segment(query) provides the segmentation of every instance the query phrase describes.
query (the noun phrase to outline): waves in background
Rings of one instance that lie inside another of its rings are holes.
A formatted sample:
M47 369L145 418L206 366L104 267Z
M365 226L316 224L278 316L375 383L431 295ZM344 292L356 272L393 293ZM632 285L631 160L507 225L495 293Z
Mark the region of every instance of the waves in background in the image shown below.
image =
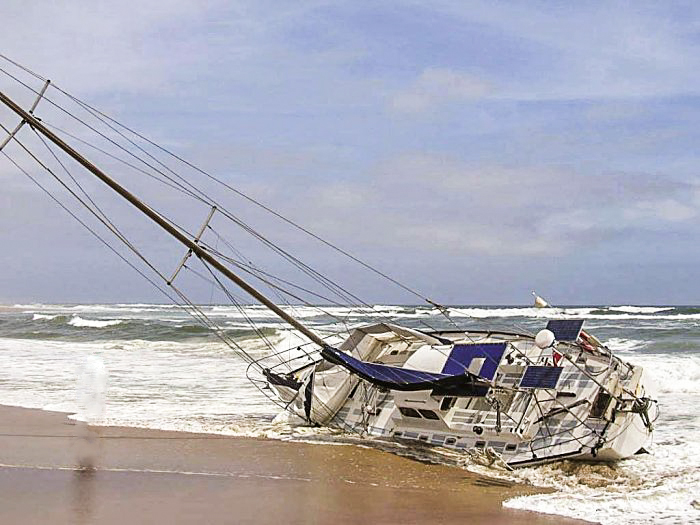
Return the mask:
M107 371L103 424L120 425L290 439L338 440L350 437L273 421L279 410L245 378L246 364L229 348L185 313L172 306L140 304L98 305L33 305L16 305L0 313L0 404L81 413L80 377L90 359L99 358ZM685 523L700 519L700 334L700 307L618 306L540 309L516 307L451 307L451 317L463 328L521 329L535 332L545 326L547 318L586 318L586 329L607 343L622 358L644 366L656 381L661 410L650 455L641 455L611 466L565 462L508 473L489 469L485 473L556 488L557 494L516 498L507 502L508 506L561 514L608 523L649 522ZM291 313L319 332L330 333L391 317L404 325L421 328L424 321L438 328L454 328L435 310L428 307L384 305L370 309L326 308L327 315L308 307L288 308ZM250 354L261 357L270 352L235 307L211 306L203 310ZM251 306L244 311L279 349L294 348L300 339L263 307ZM448 452L435 451L433 458L451 460Z

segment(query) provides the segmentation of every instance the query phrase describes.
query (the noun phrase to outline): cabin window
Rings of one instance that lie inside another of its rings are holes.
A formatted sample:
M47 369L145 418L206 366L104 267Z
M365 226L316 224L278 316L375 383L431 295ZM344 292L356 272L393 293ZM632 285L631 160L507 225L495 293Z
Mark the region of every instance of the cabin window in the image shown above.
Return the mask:
M432 420L439 420L439 416L434 412L430 410L423 409L419 409L419 412L424 418Z
M455 437L447 437L445 441L445 445L450 446L452 446L456 444L457 440Z
M455 405L456 401L456 397L444 397L441 402L440 409L442 411L446 411L450 409Z
M595 418L602 418L610 402L611 396L607 393L601 390L596 398L591 409L590 417Z
M505 450L508 452L513 452L517 449L517 445L515 444L508 444L505 446Z
M406 407L399 407L399 410L402 415L406 417L421 418L421 416L418 411L412 408Z
M486 442L484 441L476 441L475 446L475 448L480 449L484 449L486 445Z

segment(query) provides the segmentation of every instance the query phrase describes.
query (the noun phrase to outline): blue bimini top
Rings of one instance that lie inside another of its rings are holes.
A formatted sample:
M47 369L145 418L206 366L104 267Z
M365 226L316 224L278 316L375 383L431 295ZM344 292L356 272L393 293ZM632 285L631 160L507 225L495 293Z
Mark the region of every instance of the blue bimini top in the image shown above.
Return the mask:
M414 370L376 363L367 363L329 346L322 348L321 356L330 362L341 366L363 379L373 384L390 390L407 391L433 390L435 395L485 396L491 384L470 373L463 368L457 374L428 372L418 370Z

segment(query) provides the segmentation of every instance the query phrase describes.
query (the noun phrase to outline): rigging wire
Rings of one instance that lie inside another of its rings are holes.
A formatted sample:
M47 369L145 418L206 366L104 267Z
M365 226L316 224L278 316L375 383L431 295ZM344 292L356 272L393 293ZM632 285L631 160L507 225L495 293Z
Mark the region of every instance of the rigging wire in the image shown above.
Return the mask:
M188 195L209 205L216 205L223 215L252 235L324 287L344 300L350 305L362 305L371 309L370 305L276 245L249 226L178 174L105 121L107 119L152 144L152 142L125 126L52 84L50 85L76 102L92 116L98 119L140 150L181 180L195 191L189 190L183 187L172 178L119 144L89 124L44 95L44 99L57 108L161 175L176 185L181 187ZM268 211L289 222L299 229L339 251L343 251L295 223L292 223L275 211L245 196ZM12 78L30 91L36 92L33 88L2 68L1 72ZM193 165L194 169L223 184L233 191L238 191ZM156 146L189 165L190 164L173 154L153 143ZM425 321L419 321L433 331L435 328ZM14 62L0 53L1 57L14 64ZM343 252L348 256L354 258L349 253ZM24 70L31 73L27 68L21 68ZM428 300L429 304L437 304ZM361 264L367 265L358 259Z
M63 203L59 200L34 177L17 162L4 150L1 153L22 173L27 177L46 194L59 206L82 226L130 267L165 296L174 304L181 306L166 290L161 287L147 275L119 252L91 227L81 219Z
M162 279L167 281L164 275L142 254L116 230L112 227L108 221L101 217L100 213L91 207L52 170L43 162L14 135L13 139L31 158L45 170L62 186L100 222L110 231L126 244L129 249L131 250ZM0 128L7 133L9 131L1 123Z
M66 114L136 159L160 174L177 186L181 187L188 195L210 206L216 205L223 215L265 244L293 264L301 268L308 275L315 274L314 279L333 293L335 293L349 304L353 304L348 295L343 295L338 289L348 293L335 283L274 244L227 210L191 184L185 179L171 170L157 159L155 160L182 180L205 198L199 196L183 187L167 175L122 146L86 122L53 101L48 96L44 95L45 100ZM0 72L7 75L29 90L38 93L33 88L2 68L0 68ZM126 138L130 142L140 149L142 148ZM354 299L359 301L359 297Z
M238 224L271 248L276 251L303 271L323 285L330 289L337 294L343 295L346 300L351 297L368 308L372 308L369 304L365 303L358 297L352 294L327 278L304 263L300 260L274 244L252 228L250 227L242 221L231 214L229 218ZM130 143L139 149L143 153L147 155L170 172L189 186L194 188L195 192L202 194L204 193L194 187L186 180L173 171L134 142L123 134L107 123L108 126ZM159 170L139 157L130 152L89 125L71 113L59 106L57 107L88 127L125 151L158 172L162 174ZM66 186L67 189L84 205L94 214L95 212L91 209L76 195ZM65 186L55 174L45 166L44 167L56 178ZM285 290L281 290L298 300L301 299ZM178 185L180 185L167 175L163 174L164 176ZM199 200L209 203L216 202L199 198ZM89 111L93 116L95 115L94 111ZM225 216L227 213L225 208L223 211ZM161 273L160 277L167 281ZM440 307L440 311L444 314L444 310ZM95 215L104 223L105 221L101 220L97 214ZM71 175L72 180L77 183L73 177ZM429 301L433 305L439 306L434 303ZM268 281L267 282L268 285L273 284ZM46 144L42 138L42 142L46 145ZM109 229L110 225L106 224L106 225ZM230 298L235 302L236 299ZM33 156L28 150L26 151ZM39 163L40 161L34 157ZM119 233L115 232L119 237ZM99 120L104 121L98 117ZM66 168L61 164L64 169ZM192 193L193 196L197 197ZM205 195L205 197L209 197ZM155 268L153 268L156 272ZM211 269L209 269L210 273Z
M175 182L172 178L88 124L44 95L48 102L172 182L176 186L184 193L209 205L216 205L225 216L270 247L281 256L310 276L310 272L318 276L317 282L339 297L350 305L360 305L371 308L371 306L299 260L280 248L247 225L180 175L114 127L110 122L144 141L249 201L301 231L423 300L437 308L447 321L458 329L463 330L449 315L449 310L366 263L355 256L324 239L265 205L200 168L101 111L64 90L55 84L51 86L77 104L92 116L107 126L124 139L183 182L193 190L188 189ZM0 57L38 79L46 81L44 77L0 53ZM1 71L31 91L38 94L33 88L2 68ZM431 330L437 330L424 320L419 321Z
M253 322L251 318L246 312L238 298L232 293L216 275L207 263L200 259L201 262L219 288L236 307L244 318L253 328L255 332L270 350L274 352L275 348L271 343L262 330ZM194 270L186 266L187 270L194 271Z
M65 166L58 158L41 136L38 136L71 179L76 184L91 203L95 207L96 211L87 204L78 196L51 170L43 163L27 148L19 140L15 139L26 152L38 163L45 169L88 210L123 242L159 275L163 279L167 281L167 279L151 265L149 261L138 252L135 248L108 219L105 214L101 212L94 202L70 173ZM170 220L168 220L181 230L186 231ZM79 119L77 119L89 127L91 127ZM4 128L7 133L10 132Z
M104 215L94 202L67 169L64 164L59 161L59 163L68 174L73 181L81 190L95 207L95 209L92 208L60 179L57 174L42 162L20 141L15 136L15 141L40 165L52 176L104 225L111 231L155 272L165 281L172 286L168 279L147 260L108 220L103 219L100 215ZM219 286L227 295L232 302L237 306L248 322L252 326L267 345L274 351L274 348L263 334L243 310L240 304L213 273L206 263L205 265ZM197 316L203 315L197 308L183 293L173 286L173 288L180 297L193 309ZM226 342L226 339L222 337L222 331L213 323L209 323L205 316L199 319L207 323L214 332ZM254 360L237 343L232 343L250 360ZM298 300L303 300L296 296L285 290L281 290ZM45 142L44 145L51 151L52 151ZM7 132L8 130L1 125L3 130ZM268 281L268 284L274 285Z
M213 232L217 239L223 242L234 254L238 255L239 259L235 259L224 254L216 248L210 250L211 253L215 254L221 258L243 270L246 269L250 272L255 272L297 289L324 301L340 307L347 306L346 304L337 302L327 297L300 286L267 272L256 266L251 262L245 263L240 259L247 259L241 253L222 236L209 226L207 227Z
M431 304L435 304L422 294L375 268L353 255L309 230L255 199L181 157L107 115L99 110L68 93L56 85L57 90L87 109L98 114L141 139L226 188L306 234L382 277L422 300Z
M143 164L150 168L175 184L178 184L165 174L129 150L82 119L55 102L44 93L42 99L65 114L115 146ZM41 93L0 66L0 72L8 76L28 90L38 95ZM189 192L189 196L212 206L211 202L205 201L198 197L195 193ZM50 83L49 88L53 85Z
M113 234L161 279L167 283L168 279L125 237L109 221L102 218L99 208L94 209L72 190L58 175L39 159L15 136L13 140L19 144L25 152L46 171L104 226ZM168 297L175 304L184 307L179 303L141 271L137 268L113 247L58 200L44 187L3 150L2 154L23 173L27 176L65 210L131 267ZM220 328L214 323L193 303L177 289L171 286L181 298L186 301L188 308L183 309L210 329L232 349L237 349L245 355L248 359L253 360L237 343L228 340L222 336ZM76 183L83 193L88 194L71 175L72 180ZM9 130L0 123L0 128L9 134Z
M286 222L372 271L435 306L456 326L442 307L343 250L339 248L229 185L149 140L57 87L56 88L135 147L186 185L183 185L106 136L76 116L49 100L54 105L164 177L167 182L128 163L128 165L193 198L210 205L215 202L198 189L124 134L108 123L106 119L159 149ZM175 303L181 306L196 319L206 325L229 346L233 345L241 356L252 366L260 367L259 363L233 340L229 342L225 332L208 318L201 309L192 303L180 289L167 282L184 303L181 304L139 269L53 195L3 150L4 156L54 200L61 207L117 255ZM168 281L160 271L145 258L98 206L42 137L34 130L53 157L83 196L78 195L68 184L44 163L37 158L26 146L14 136L14 140L69 193L135 255L163 280ZM231 213L224 209L223 215L257 238L310 277L339 297L358 301L357 303L349 302L353 306L361 304L372 307L360 299L287 252L275 244ZM206 262L199 258L219 287L239 310L266 345L274 351L274 348L263 332L257 328L239 300L231 293ZM286 294L309 305L304 300L261 276L261 271L253 265L247 265L249 272L275 290ZM551 432L547 415L543 413L539 398L534 397L535 404L550 438L557 434ZM553 401L564 408L585 427L591 429L574 412L554 397ZM215 247L211 252L233 264L241 264L233 258L228 258ZM584 374L597 383L586 367ZM169 219L161 216L178 229L184 230ZM583 439L589 436L574 437L576 441ZM29 70L10 60L14 64L31 73ZM571 430L566 429L558 433L570 432L574 436ZM197 273L191 268L184 265L187 270ZM2 72L16 78L1 68ZM8 133L10 132L0 124L3 130ZM8 60L5 56L0 54L0 57ZM193 192L187 186L194 188Z
M445 308L413 291L392 278L373 268L350 254L335 246L266 206L181 158L162 148L148 139L87 104L57 88L57 89L76 102L123 138L195 191L207 197L204 193L186 179L178 174L165 164L113 127L100 116L105 118L140 138L171 155L192 168L231 190L300 230L359 263L383 277L413 293L438 309L455 327L460 328L445 312ZM334 291L350 304L355 304L349 299L354 299L357 303L367 307L372 307L356 296L321 274L284 250L274 244L232 214L223 206L212 200L221 210L224 215L266 244L270 243L280 255L299 267L303 266L303 271L308 274L307 270L313 273L321 279L320 283L328 289ZM425 323L431 330L435 329L431 326Z
M395 279L352 254L318 235L294 221L282 215L266 205L197 166L131 128L121 123L112 117L71 94L55 84L50 85L73 101L92 113L97 114L166 154L219 184L236 194L288 224L350 259L424 301L434 305L426 296ZM46 81L45 78L1 53L0 57L11 63L39 80Z
M48 127L64 135L69 137L78 142L118 162L131 168L136 171L153 179L161 183L170 188L180 192L190 197L196 198L192 193L183 188L181 185L164 180L144 169L122 158L107 151L92 143L81 138L58 126L44 120L41 121ZM200 201L202 199L196 199Z

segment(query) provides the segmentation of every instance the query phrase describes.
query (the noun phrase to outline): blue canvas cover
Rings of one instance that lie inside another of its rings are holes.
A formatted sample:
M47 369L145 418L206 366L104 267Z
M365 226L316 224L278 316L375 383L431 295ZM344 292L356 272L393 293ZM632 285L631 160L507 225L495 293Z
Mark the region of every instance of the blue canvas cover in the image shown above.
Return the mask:
M438 394L466 395L481 396L485 395L489 387L487 383L480 381L478 377L462 370L457 374L436 373L402 368L376 363L367 363L327 345L322 350L322 357L328 361L341 366L365 380L371 383L391 390L408 391L433 390Z

